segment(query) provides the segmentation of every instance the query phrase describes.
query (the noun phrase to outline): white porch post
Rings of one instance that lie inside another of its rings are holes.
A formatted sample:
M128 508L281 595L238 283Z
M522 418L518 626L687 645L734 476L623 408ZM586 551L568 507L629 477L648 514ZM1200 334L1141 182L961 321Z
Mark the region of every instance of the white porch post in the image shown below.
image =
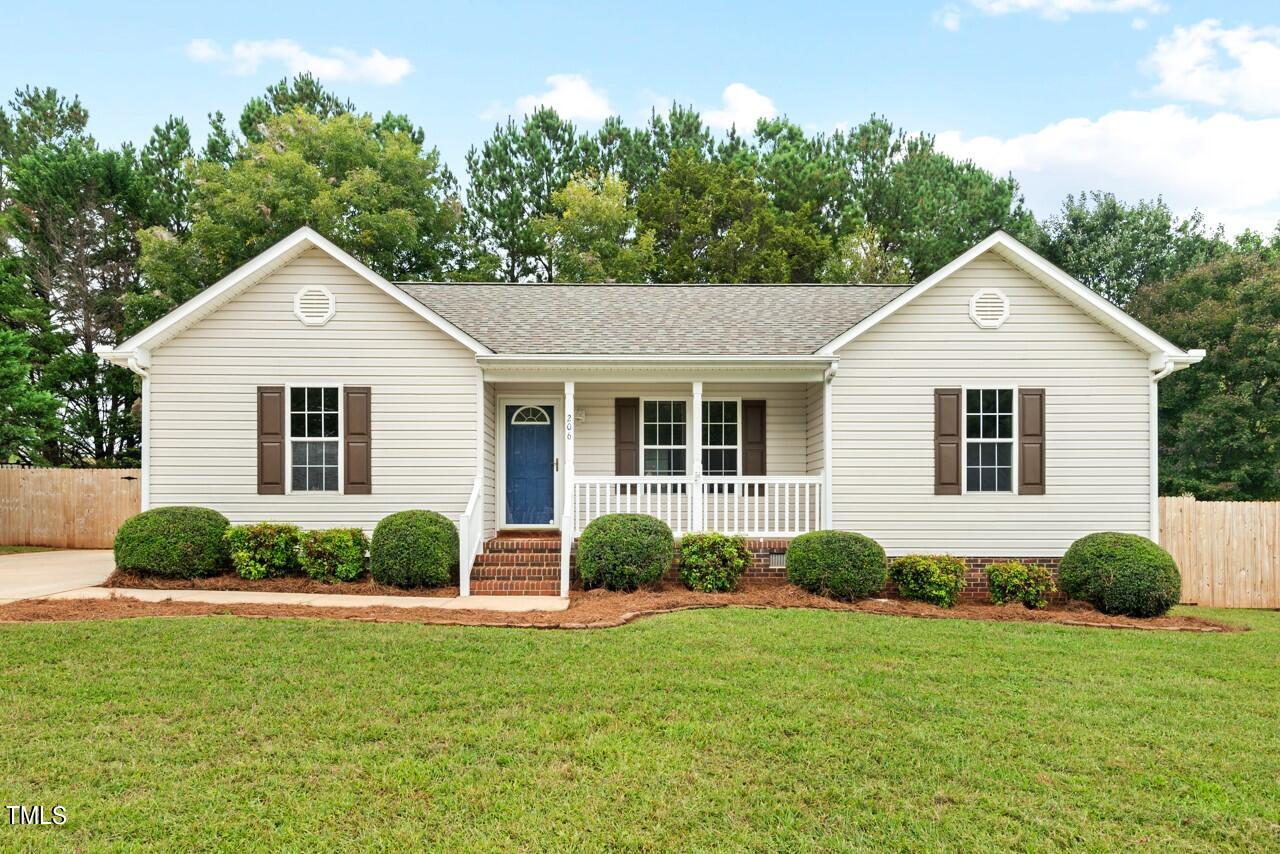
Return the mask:
M567 380L564 384L564 451L565 455L563 481L564 499L562 503L561 528L561 567L560 596L565 597L569 595L570 573L570 555L576 527L574 491L575 465L575 383Z
M692 384L692 411L688 420L690 427L689 434L686 438L688 459L686 465L686 471L692 476L689 531L700 531L704 529L701 449L702 449L702 409L703 383L695 380Z
M835 370L833 366L824 373L823 382L823 439L824 445L821 525L823 529L831 529L833 516L832 473L833 464L832 451L832 386Z

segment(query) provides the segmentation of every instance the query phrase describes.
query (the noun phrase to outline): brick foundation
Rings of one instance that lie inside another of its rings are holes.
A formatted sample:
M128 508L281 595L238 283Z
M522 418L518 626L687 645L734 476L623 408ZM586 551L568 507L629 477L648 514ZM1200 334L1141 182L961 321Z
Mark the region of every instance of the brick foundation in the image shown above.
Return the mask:
M558 591L559 565L559 542L548 540L505 539L490 541L486 554L476 564L490 571L479 578L473 575L473 593L546 593L552 595ZM985 602L990 599L985 568L992 563L1013 561L1044 566L1050 569L1056 581L1060 557L1004 557L978 556L960 558L966 566L965 584L959 599L966 602ZM745 542L753 554L753 561L743 574L744 580L756 582L786 582L786 565L771 567L771 555L785 553L790 540L750 538ZM574 542L570 560L571 586L581 587L576 567L577 542ZM664 575L664 581L679 583L678 544L671 568ZM886 585L882 595L895 598L899 592L891 580ZM1067 598L1059 591L1050 597L1051 604L1064 604Z

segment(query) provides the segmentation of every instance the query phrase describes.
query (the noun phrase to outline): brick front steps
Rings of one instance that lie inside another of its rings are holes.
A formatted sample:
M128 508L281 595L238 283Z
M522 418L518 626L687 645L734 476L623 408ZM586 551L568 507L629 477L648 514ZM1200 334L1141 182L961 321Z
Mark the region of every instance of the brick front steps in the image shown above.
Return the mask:
M561 541L558 535L533 535L516 532L500 534L486 542L482 553L477 556L471 572L471 595L531 595L558 596L560 592L560 553Z

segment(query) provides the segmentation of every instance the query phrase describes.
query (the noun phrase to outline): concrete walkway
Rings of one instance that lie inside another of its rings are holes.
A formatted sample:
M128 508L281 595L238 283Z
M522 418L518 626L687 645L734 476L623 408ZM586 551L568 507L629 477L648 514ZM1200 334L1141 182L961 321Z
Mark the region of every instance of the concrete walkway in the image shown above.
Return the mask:
M174 601L220 604L262 604L307 605L322 607L362 607L383 606L409 608L469 609L513 612L566 610L569 600L553 596L502 596L432 597L199 590L108 588L101 586L115 568L112 550L60 550L0 556L0 605L22 599L105 599L114 596L127 597L149 602Z
M52 551L0 555L0 605L19 599L39 598L100 584L104 582L114 569L112 550L58 550Z
M295 593L243 591L111 588L94 586L71 590L37 598L58 599L105 599L114 596L133 598L148 602L174 601L219 604L263 604L304 605L320 607L365 607L382 606L407 608L424 607L446 609L468 609L510 612L543 611L559 611L568 608L568 599L551 596L512 596L424 597L389 595L371 595Z

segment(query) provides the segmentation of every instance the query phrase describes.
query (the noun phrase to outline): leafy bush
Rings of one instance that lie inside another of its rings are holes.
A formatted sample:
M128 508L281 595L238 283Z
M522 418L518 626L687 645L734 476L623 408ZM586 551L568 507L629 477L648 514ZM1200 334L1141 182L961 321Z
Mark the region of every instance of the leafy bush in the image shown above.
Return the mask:
M1143 617L1163 616L1181 597L1181 580L1177 564L1169 553L1145 537L1126 533L1104 532L1085 536L1074 542L1061 560L1059 578L1063 590L1069 597L1089 602L1104 613Z
M577 569L584 584L587 588L602 586L610 590L633 591L640 586L656 583L672 564L674 545L671 529L662 521L651 516L636 514L608 514L593 520L582 533L577 546Z
M703 592L726 592L735 589L744 570L749 567L754 556L742 536L727 536L717 532L687 534L680 540L679 559L680 577L684 584L691 589Z
M886 577L886 557L883 548L871 538L852 532L826 530L803 534L793 539L787 549L786 558L788 581L814 594L847 600L871 596L883 588Z
M1020 602L1030 609L1043 609L1048 605L1048 596L1057 590L1050 570L1042 566L1012 561L989 564L985 569L991 601L998 605L1014 602Z
M942 607L953 607L964 585L965 567L962 561L950 555L907 555L895 560L890 567L890 577L896 582L902 597L926 602Z
M231 561L238 575L244 579L256 580L280 576L295 572L299 569L299 549L301 533L297 525L263 522L258 524L231 527L224 533L230 550Z
M380 583L403 587L436 587L451 583L452 570L459 564L459 535L454 523L439 513L422 510L408 510L387 515L375 527L370 548L370 569L373 579Z
M314 530L305 532L301 541L301 563L304 573L312 579L329 583L337 581L355 581L365 572L368 539L360 528L344 529Z
M125 521L118 530L114 542L114 555L117 568L141 573L173 577L192 578L216 574L228 564L229 554L224 535L230 524L226 517L214 510L200 507L166 506L140 513Z

